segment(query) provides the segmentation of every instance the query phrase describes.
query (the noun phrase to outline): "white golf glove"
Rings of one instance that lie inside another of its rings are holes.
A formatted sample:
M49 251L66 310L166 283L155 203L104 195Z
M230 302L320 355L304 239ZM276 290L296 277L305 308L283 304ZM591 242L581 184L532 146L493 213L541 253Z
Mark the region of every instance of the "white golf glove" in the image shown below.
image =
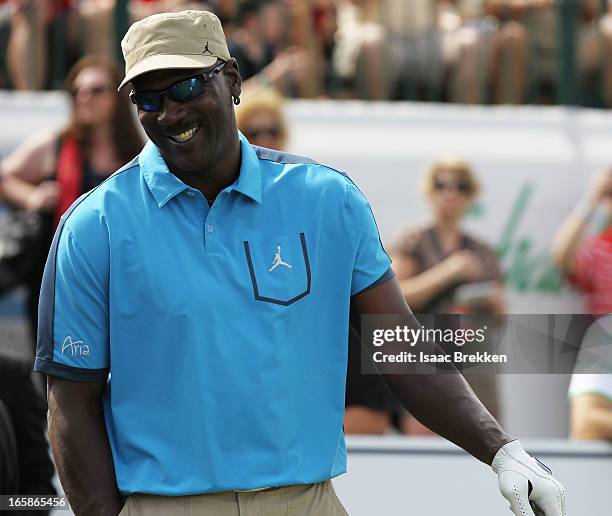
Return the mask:
M493 470L498 476L499 487L502 494L510 503L510 508L515 516L537 516L532 509L530 501L536 505L544 516L567 516L566 508L565 491L562 485L552 477L551 471L543 464L526 453L517 439L506 444L498 450L491 465Z

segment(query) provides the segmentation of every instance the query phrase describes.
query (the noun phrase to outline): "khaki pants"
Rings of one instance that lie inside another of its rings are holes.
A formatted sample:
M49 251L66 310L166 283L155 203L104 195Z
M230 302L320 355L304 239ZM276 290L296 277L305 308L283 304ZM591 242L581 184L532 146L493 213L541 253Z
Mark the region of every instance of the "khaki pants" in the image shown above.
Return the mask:
M138 494L129 496L119 516L349 516L338 499L330 480L318 484L296 485L251 492L226 492L192 496L172 497Z

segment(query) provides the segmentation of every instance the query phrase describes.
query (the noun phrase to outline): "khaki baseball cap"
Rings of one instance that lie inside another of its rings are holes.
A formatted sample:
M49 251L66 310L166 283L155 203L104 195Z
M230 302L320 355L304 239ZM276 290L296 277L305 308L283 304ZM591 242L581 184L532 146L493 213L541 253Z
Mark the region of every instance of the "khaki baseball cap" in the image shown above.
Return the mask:
M119 90L136 77L154 70L174 68L203 68L214 65L219 58L225 61L229 60L230 56L220 20L212 12L187 10L183 12L154 14L131 25L123 39L121 45L126 65L125 77L119 86Z

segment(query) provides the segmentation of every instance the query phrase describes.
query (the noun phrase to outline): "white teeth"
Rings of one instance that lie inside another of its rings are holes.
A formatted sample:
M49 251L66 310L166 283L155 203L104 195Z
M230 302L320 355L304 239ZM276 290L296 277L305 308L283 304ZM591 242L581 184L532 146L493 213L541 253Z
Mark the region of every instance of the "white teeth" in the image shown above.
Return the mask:
M195 136L199 129L199 125L197 125L183 132L176 135L170 136L170 138L178 142L183 143L189 140Z

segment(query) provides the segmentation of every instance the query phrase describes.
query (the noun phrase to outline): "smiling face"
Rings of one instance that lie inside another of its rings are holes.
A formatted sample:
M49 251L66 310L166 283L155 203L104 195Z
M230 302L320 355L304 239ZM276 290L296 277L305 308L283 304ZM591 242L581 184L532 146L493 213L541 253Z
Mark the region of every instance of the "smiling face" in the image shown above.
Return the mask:
M185 103L173 101L165 94L160 111L151 112L138 109L139 119L148 137L158 148L172 171L194 176L219 164L237 137L237 132L232 97L240 95L241 80L234 60L230 59L220 72L206 82L204 93ZM164 90L174 83L212 70L214 67L199 69L169 69L152 71L136 78L132 82L134 92Z

